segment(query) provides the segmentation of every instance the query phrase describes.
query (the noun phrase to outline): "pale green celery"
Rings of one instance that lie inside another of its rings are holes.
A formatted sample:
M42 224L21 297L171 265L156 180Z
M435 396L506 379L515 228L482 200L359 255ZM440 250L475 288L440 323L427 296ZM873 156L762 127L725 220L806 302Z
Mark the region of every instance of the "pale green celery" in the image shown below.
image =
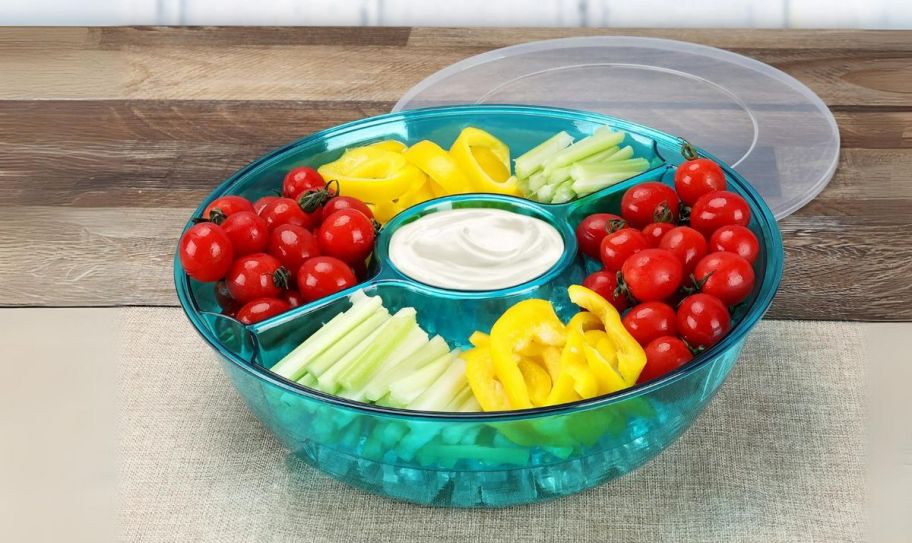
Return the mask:
M374 377L364 390L364 395L367 400L378 401L388 393L390 384L407 376L431 362L449 353L449 348L445 341L439 336L434 336L417 350L406 356L387 372Z
M336 393L339 387L337 379L340 374L349 367L356 363L376 344L378 340L385 331L391 319L390 317L385 322L375 329L334 363L325 371L318 375L318 382L320 390L330 393Z
M338 382L340 386L352 391L362 388L379 369L385 361L403 341L413 329L418 328L416 320L416 309L407 307L399 310L393 315L385 326L384 332L377 342L359 361L339 373Z
M415 323L387 356L383 359L378 367L360 381L348 386L351 399L362 401L367 397L368 390L372 391L375 397L381 396L387 392L386 388L381 388L376 385L382 376L386 375L405 359L413 354L428 343L428 335ZM344 379L339 380L346 386Z
M578 196L584 196L626 180L636 175L636 172L620 172L622 173L611 174L585 181L574 181L573 188Z
M571 177L571 166L566 166L568 167L557 168L547 175L547 184L554 185L558 185Z
M614 146L610 148L600 152L594 154L576 163L588 163L599 162L603 161L610 160L612 156L620 150L618 146Z
M546 174L558 168L570 165L585 158L615 146L619 144L625 137L625 132L613 132L607 127L602 127L595 131L592 135L585 138L564 149L553 156L545 163L544 170Z
M370 334L384 324L390 317L389 312L381 306L369 317L340 339L327 350L307 363L305 370L318 377L324 373L362 341Z
M444 411L446 407L453 399L467 384L465 372L465 362L457 357L440 377L408 406L409 409L425 411Z
M407 376L392 382L389 386L390 391L389 395L391 403L396 407L405 408L441 375L449 366L453 355L447 353Z
M595 163L577 164L571 167L571 175L574 180L585 180L589 178L603 176L601 175L632 171L643 171L649 167L649 163L646 159L640 158L633 158L625 160Z
M473 395L471 388L467 385L455 395L452 401L448 403L444 410L450 412L455 412L459 411L459 407L469 398L474 396Z
M538 172L533 175L529 178L526 194L529 195L533 194L538 191L541 187L547 183L547 178L542 172Z
M478 412L482 411L481 407L473 393L458 407L457 411L462 412Z
M314 358L334 344L341 338L376 311L382 304L380 297L367 297L358 291L349 298L354 302L350 309L337 315L272 367L271 371L290 380L297 380L304 374L306 365Z
M317 384L317 380L315 376L307 372L302 378L298 379L298 383L308 387L314 388Z
M609 157L604 160L608 161L619 161L629 159L633 157L634 153L633 147L628 145L621 148L615 153Z
M517 176L521 178L528 178L537 170L549 159L557 153L569 146L573 141L573 137L563 130L542 143L515 159L515 166L514 170Z
M520 193L524 195L529 193L529 178L517 178L516 176L512 176L507 180L508 184L512 180L516 181Z
M546 184L539 189L535 196L535 199L540 202L546 203L550 202L550 201L553 196L556 189L556 185L552 184Z
M568 179L563 182L556 188L551 200L551 204L558 204L567 202L576 197L576 195L572 187L573 183L573 179Z

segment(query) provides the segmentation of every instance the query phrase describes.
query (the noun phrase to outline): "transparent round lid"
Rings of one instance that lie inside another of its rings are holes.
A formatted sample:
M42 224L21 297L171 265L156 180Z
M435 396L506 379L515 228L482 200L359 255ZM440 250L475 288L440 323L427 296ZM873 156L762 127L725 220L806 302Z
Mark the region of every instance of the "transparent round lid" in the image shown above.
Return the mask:
M393 111L445 105L476 103L545 105L598 112L637 122L684 138L732 166L756 187L778 219L794 212L816 196L832 177L838 161L839 135L835 119L820 98L794 78L766 64L738 54L712 47L671 40L619 36L569 38L534 42L495 50L463 60L435 73L410 89L394 107Z

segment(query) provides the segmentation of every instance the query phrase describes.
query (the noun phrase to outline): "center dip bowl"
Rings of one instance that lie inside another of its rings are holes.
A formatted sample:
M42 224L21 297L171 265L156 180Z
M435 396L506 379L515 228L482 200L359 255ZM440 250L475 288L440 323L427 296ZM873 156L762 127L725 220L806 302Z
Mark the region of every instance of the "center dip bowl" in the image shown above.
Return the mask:
M175 258L175 282L180 302L193 326L217 353L226 373L253 413L296 457L343 481L374 493L421 504L462 507L493 507L527 503L576 493L627 473L655 457L687 429L715 394L737 360L747 335L770 305L780 281L783 264L782 243L774 217L756 191L734 171L723 165L729 188L746 199L752 216L749 226L762 246L755 266L756 283L749 297L733 314L733 328L723 340L682 367L658 379L612 394L567 404L510 412L452 413L410 411L364 404L311 389L273 374L268 369L336 314L352 307L348 295L357 290L379 297L391 312L407 306L417 308L419 325L430 334L439 334L453 347L466 347L472 331L487 330L506 309L524 298L548 299L564 321L576 310L567 295L567 286L578 283L597 266L579 256L573 227L589 213L617 210L624 190L640 182L657 181L672 185L675 167L682 162L682 139L613 117L578 111L528 106L456 106L409 111L368 118L318 132L254 161L220 185L196 210L195 217L215 198L233 193L253 200L274 190L291 167L320 165L337 159L346 148L392 138L410 144L426 138L446 147L469 125L491 132L509 146L514 158L562 129L578 139L605 125L628 133L625 142L650 161L651 169L626 181L565 204L541 204L520 198L487 194L449 196L421 203L397 215L383 229L375 247L376 264L365 283L247 327L219 313L212 286L189 279ZM534 279L507 288L481 291L450 290L417 282L398 270L389 259L389 243L396 230L422 217L447 209L500 209L536 218L552 225L562 238L564 249L556 263Z

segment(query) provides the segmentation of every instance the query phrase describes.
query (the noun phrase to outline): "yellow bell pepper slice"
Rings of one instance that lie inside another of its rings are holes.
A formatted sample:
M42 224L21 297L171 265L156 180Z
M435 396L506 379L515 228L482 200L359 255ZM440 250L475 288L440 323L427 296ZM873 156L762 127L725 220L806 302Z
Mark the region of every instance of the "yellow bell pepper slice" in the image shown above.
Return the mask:
M494 136L482 130L472 127L467 127L460 134L454 142L449 151L458 167L464 172L475 191L492 193L505 194L517 196L521 195L516 178L510 178L510 167L509 148Z
M495 377L495 372L489 349L481 346L462 352L461 357L466 363L466 377L473 394L484 411L496 411L507 410L511 408L509 399L506 394L503 386Z
M599 394L608 394L628 387L629 385L618 371L616 353L605 332L600 330L586 331L586 342L583 347L584 353L588 364L599 384Z
M452 156L435 143L428 140L423 140L413 145L403 152L403 156L427 175L433 183L431 187L436 196L442 196L472 192L472 187L465 174L456 163Z
M377 142L367 145L366 147L384 150L396 153L401 153L407 148L406 144L397 140L385 140Z
M434 194L431 190L429 181L426 181L412 188L400 197L397 201L397 205L400 209L404 209L425 201L435 198Z
M469 342L475 347L487 347L489 342L489 336L484 333L479 331L475 331L469 338Z
M521 349L534 340L546 345L559 346L565 343L565 329L549 302L539 299L528 299L517 303L507 310L494 324L490 334L489 347L496 377L502 383L513 409L532 408L532 404L527 386L518 365L518 359L522 359L514 352Z
M597 317L589 313L581 312L573 316L566 327L566 341L560 356L560 371L547 401L548 405L553 405L593 397L598 394L598 383L593 373L588 367L583 349L585 331L599 328L602 324Z
M401 154L378 148L363 147L348 150L336 161L319 166L318 171L327 181L335 180L339 183L340 193L357 198L365 202L377 205L383 203L392 202L413 188L420 187L427 179L423 172L407 162ZM384 222L379 216L377 221Z
M623 326L620 315L612 305L592 290L579 285L571 285L568 290L569 296L573 303L587 310L599 319L608 338L614 346L617 359L617 369L627 386L633 386L646 363L646 356L643 349Z
M517 362L517 367L522 375L531 403L535 406L541 406L546 405L546 401L551 389L551 379L546 369L531 359L527 358L522 358Z

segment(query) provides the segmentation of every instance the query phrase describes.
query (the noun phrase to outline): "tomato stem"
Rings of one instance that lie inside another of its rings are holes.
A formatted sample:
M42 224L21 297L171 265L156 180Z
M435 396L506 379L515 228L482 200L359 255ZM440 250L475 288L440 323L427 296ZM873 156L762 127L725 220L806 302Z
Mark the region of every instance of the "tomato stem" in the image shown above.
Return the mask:
M616 279L617 285L613 292L615 298L625 297L631 305L637 305L637 300L632 295L629 290L629 288L624 280L623 275L621 271L616 271Z
M288 290L291 276L290 271L283 266L279 266L273 274L273 281L275 285L283 289Z
M658 223L674 223L674 216L672 212L670 204L666 201L663 201L655 210L653 216L653 222Z
M682 140L682 144L681 153L683 157L687 160L693 160L698 158L698 154L695 148L691 143L686 140Z
M607 222L605 226L606 230L609 234L613 233L626 227L628 223L623 219L612 219Z

